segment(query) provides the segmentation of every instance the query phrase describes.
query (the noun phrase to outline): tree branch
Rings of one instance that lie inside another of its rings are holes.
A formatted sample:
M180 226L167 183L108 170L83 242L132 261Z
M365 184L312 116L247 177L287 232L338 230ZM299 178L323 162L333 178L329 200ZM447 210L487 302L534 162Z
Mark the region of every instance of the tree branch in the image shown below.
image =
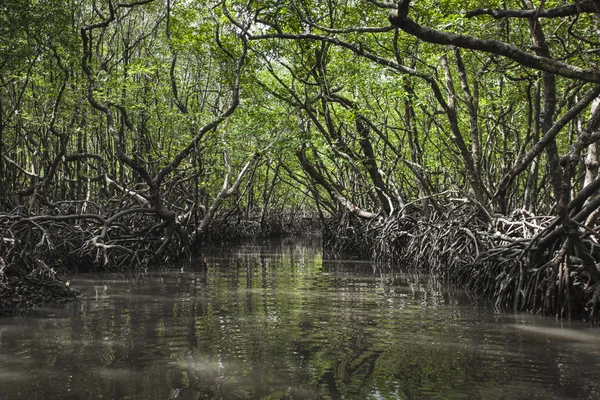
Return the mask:
M466 12L466 17L469 18L476 17L482 15L489 15L496 19L507 18L555 18L573 16L585 13L599 13L598 4L594 4L594 1L590 0L586 0L582 1L578 1L574 4L554 8L546 9L511 10L499 9L492 9L482 8Z
M411 19L407 17L402 18L396 10L391 10L388 17L391 24L407 33L416 37L426 42L445 45L451 45L463 48L485 52L506 57L524 66L543 71L550 72L568 78L587 82L600 83L600 71L596 70L580 68L557 60L532 54L512 45L497 40L483 39L472 36L440 31L419 25Z
M510 171L500 180L497 191L495 195L496 196L506 190L515 177L526 169L529 164L539 155L567 124L580 114L600 93L600 85L596 85L577 103L566 112L543 136L539 141L535 143L527 153L517 161Z

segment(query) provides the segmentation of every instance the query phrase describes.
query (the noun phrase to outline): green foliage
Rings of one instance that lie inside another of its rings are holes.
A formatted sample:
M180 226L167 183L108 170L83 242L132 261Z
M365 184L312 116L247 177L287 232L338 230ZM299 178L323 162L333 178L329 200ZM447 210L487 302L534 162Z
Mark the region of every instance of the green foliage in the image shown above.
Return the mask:
M275 161L285 167L278 172L299 186L287 187L278 179L274 192L302 204L307 193L320 193L324 189L308 178L297 156L303 148L307 159L340 192L368 209L377 209L373 179L365 154L365 140L372 146L377 168L389 190L410 201L428 191L456 190L467 194L472 190L467 160L456 143L457 131L469 151L479 142L481 152L472 157L479 164L482 184L491 194L503 174L534 144L533 103L542 74L504 58L467 50L461 52L471 96L477 90L475 127L453 49L416 40L413 36L387 28L386 10L368 2L337 0L331 2L278 0L219 2L195 0L151 3L129 8L116 6L115 19L89 36L92 95L112 110L123 151L154 174L169 163L175 155L189 147L203 125L217 118L230 105L238 60L243 53L243 34L249 45L240 80L240 103L234 113L200 138L193 151L173 173L186 183L171 204L182 209L195 184L209 202L221 189L228 169L223 150L228 150L233 175L257 153L261 155L247 182L249 192L258 195L233 201L254 210L263 207L257 199L269 184ZM134 187L142 178L115 156L116 139L108 133L105 117L87 103L87 88L90 83L81 65L83 49L79 30L86 25L99 24L110 15L108 2L7 0L0 5L0 87L3 151L20 168L0 171L16 192L31 183L32 176L48 167L60 151L58 132L67 136L66 154L92 153L102 157L76 161L78 165L60 165L64 186L57 198L76 192L66 182L78 182L77 171L86 170L86 176L118 175L123 187ZM531 52L532 38L527 19L467 18L464 12L478 8L520 9L521 2L425 0L411 4L410 17L429 28L504 41ZM538 22L546 34L552 56L579 67L590 67L598 63L598 54L588 42L577 39L596 35L588 14L576 20L546 18ZM561 116L588 86L557 78L560 103L555 118ZM455 122L447 114L451 96L441 64L442 55L447 58L453 85ZM557 138L559 150L565 153L577 131L575 124ZM109 195L99 182L92 185L97 197ZM369 122L366 136L357 129L359 119ZM523 186L516 185L513 199L522 198ZM558 0L544 3L546 9L562 5ZM582 122L590 118L588 107L581 114ZM85 196L80 183L76 197ZM424 175L420 182L415 171Z

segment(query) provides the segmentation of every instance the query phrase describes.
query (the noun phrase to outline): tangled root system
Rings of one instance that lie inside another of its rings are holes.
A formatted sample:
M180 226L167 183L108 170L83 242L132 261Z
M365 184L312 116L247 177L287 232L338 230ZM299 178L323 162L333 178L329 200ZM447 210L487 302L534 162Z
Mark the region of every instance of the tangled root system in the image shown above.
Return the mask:
M565 318L586 317L596 320L600 309L600 284L592 282L579 257L566 235L556 234L559 228L556 218L545 216L535 216L523 210L517 210L508 217L495 216L491 219L481 216L479 208L467 201L449 201L440 208L444 212L433 212L426 216L417 209L384 219L363 221L348 213L331 221L324 232L324 247L339 252L351 252L358 256L369 257L381 265L419 270L491 298L496 307L550 314ZM596 261L600 258L594 232L581 232L581 238Z

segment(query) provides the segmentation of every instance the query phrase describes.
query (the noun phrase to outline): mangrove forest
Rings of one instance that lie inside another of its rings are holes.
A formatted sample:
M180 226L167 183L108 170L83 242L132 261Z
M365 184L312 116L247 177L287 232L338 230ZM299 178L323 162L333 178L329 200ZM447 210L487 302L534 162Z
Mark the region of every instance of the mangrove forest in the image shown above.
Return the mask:
M600 319L600 171L600 3L596 0L413 1L347 0L3 0L0 5L0 314L15 314L34 307L77 297L79 289L61 277L79 271L143 271L149 267L190 259L209 245L243 238L277 236L320 231L326 253L364 258L386 271L418 271L488 299L498 309L594 321Z

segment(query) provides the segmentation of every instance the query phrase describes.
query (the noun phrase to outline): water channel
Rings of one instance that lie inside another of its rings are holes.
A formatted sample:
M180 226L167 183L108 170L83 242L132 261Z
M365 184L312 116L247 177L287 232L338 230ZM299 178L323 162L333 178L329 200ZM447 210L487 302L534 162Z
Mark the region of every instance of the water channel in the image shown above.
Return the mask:
M488 302L428 277L376 268L368 262L324 259L317 237L292 240L284 239L212 249L199 259L139 272L80 274L66 278L85 295L75 302L45 308L25 316L0 319L0 399L430 399L600 399L600 331L583 322L566 322L495 310Z

